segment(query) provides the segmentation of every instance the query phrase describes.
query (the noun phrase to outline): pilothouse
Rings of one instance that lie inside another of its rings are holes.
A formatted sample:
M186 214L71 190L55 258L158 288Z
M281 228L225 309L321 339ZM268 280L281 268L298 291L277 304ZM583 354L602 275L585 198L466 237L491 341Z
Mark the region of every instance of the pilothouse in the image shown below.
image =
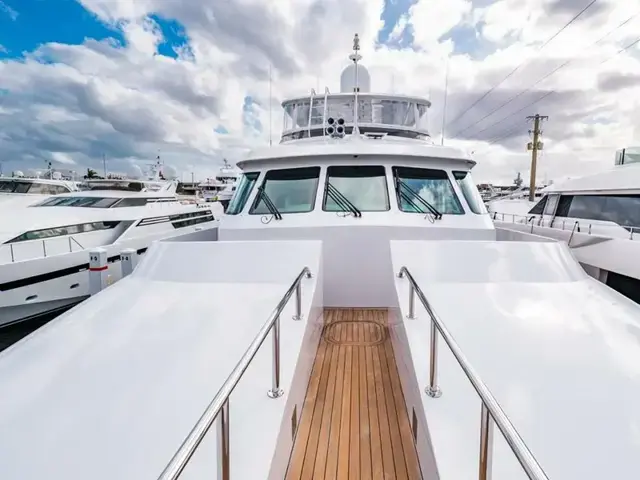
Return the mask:
M640 326L640 307L585 274L564 244L524 232L495 227L470 176L475 163L464 151L431 143L426 123L429 102L422 98L372 93L357 37L349 65L342 75L342 91L284 101L285 125L280 145L253 151L237 164L244 171L221 224L194 237L153 242L133 273L58 318L42 330L0 353L0 383L10 395L0 396L0 430L19 434L0 436L0 479L49 478L111 480L199 478L292 480L336 478L441 479L633 479L640 468L636 398L640 397L638 330Z

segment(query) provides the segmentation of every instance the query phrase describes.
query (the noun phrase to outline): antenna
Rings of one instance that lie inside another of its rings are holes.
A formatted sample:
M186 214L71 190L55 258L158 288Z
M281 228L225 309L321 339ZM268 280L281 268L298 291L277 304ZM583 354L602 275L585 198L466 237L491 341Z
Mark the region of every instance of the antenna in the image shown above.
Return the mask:
M354 98L354 111L353 130L353 134L359 134L360 132L358 126L358 94L359 90L358 73L358 61L363 57L358 53L360 49L359 37L357 33L354 35L353 46L354 53L348 57L354 62L355 68L355 75Z
M269 68L269 146L272 146L272 66L270 63Z

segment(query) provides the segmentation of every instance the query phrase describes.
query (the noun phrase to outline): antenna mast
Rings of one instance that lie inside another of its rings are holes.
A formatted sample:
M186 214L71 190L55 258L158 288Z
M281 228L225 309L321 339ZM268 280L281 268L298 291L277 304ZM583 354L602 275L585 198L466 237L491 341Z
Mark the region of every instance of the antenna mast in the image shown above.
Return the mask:
M357 33L354 35L353 46L354 53L348 57L354 62L355 68L355 75L354 98L354 111L353 130L353 134L359 134L360 132L358 126L358 95L359 91L358 68L358 61L363 57L358 53L360 49L359 37Z

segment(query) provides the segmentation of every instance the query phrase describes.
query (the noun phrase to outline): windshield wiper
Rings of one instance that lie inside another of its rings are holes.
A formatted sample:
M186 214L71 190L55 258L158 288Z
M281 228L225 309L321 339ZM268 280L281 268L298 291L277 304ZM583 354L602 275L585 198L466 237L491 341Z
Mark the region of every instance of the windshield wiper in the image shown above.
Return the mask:
M401 180L396 175L396 180L397 188L398 192L402 198L414 208L415 208L417 212L421 210L417 204L412 200L416 200L432 214L434 215L436 219L442 219L442 214L435 207L428 202L420 195L408 186L405 182ZM402 190L403 186L407 193Z
M361 211L350 201L335 187L331 183L327 181L325 191L328 196L344 211L348 211L352 213L356 217L361 217L362 215Z
M282 216L281 214L275 205L265 191L263 186L258 188L258 194L261 200L262 200L269 211L274 217L277 220L282 220Z

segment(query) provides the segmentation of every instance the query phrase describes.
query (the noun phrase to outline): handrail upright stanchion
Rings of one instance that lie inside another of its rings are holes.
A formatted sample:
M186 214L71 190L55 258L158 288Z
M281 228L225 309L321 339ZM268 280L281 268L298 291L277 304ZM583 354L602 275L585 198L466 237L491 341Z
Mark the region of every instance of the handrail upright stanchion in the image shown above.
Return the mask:
M218 415L217 424L218 422L217 434L218 452L217 475L217 480L230 480L230 445L229 441L230 437L229 432L229 401L228 397Z
M429 385L426 389L426 393L433 398L439 398L442 394L442 393L438 386L437 381L438 345L438 333L436 323L431 319L430 338L430 374Z
M491 480L492 476L493 439L494 423L489 411L484 402L481 402L481 429L480 444L479 467L479 480Z
M296 312L294 316L292 318L297 321L302 319L302 290L301 283L298 283L295 293L296 297Z
M275 399L283 395L283 391L280 387L280 316L278 316L275 321L272 328L273 346L273 365L272 388L267 393L269 397Z
M407 318L411 319L415 319L416 318L415 313L415 291L414 287L410 284L409 299L409 312L407 316Z

